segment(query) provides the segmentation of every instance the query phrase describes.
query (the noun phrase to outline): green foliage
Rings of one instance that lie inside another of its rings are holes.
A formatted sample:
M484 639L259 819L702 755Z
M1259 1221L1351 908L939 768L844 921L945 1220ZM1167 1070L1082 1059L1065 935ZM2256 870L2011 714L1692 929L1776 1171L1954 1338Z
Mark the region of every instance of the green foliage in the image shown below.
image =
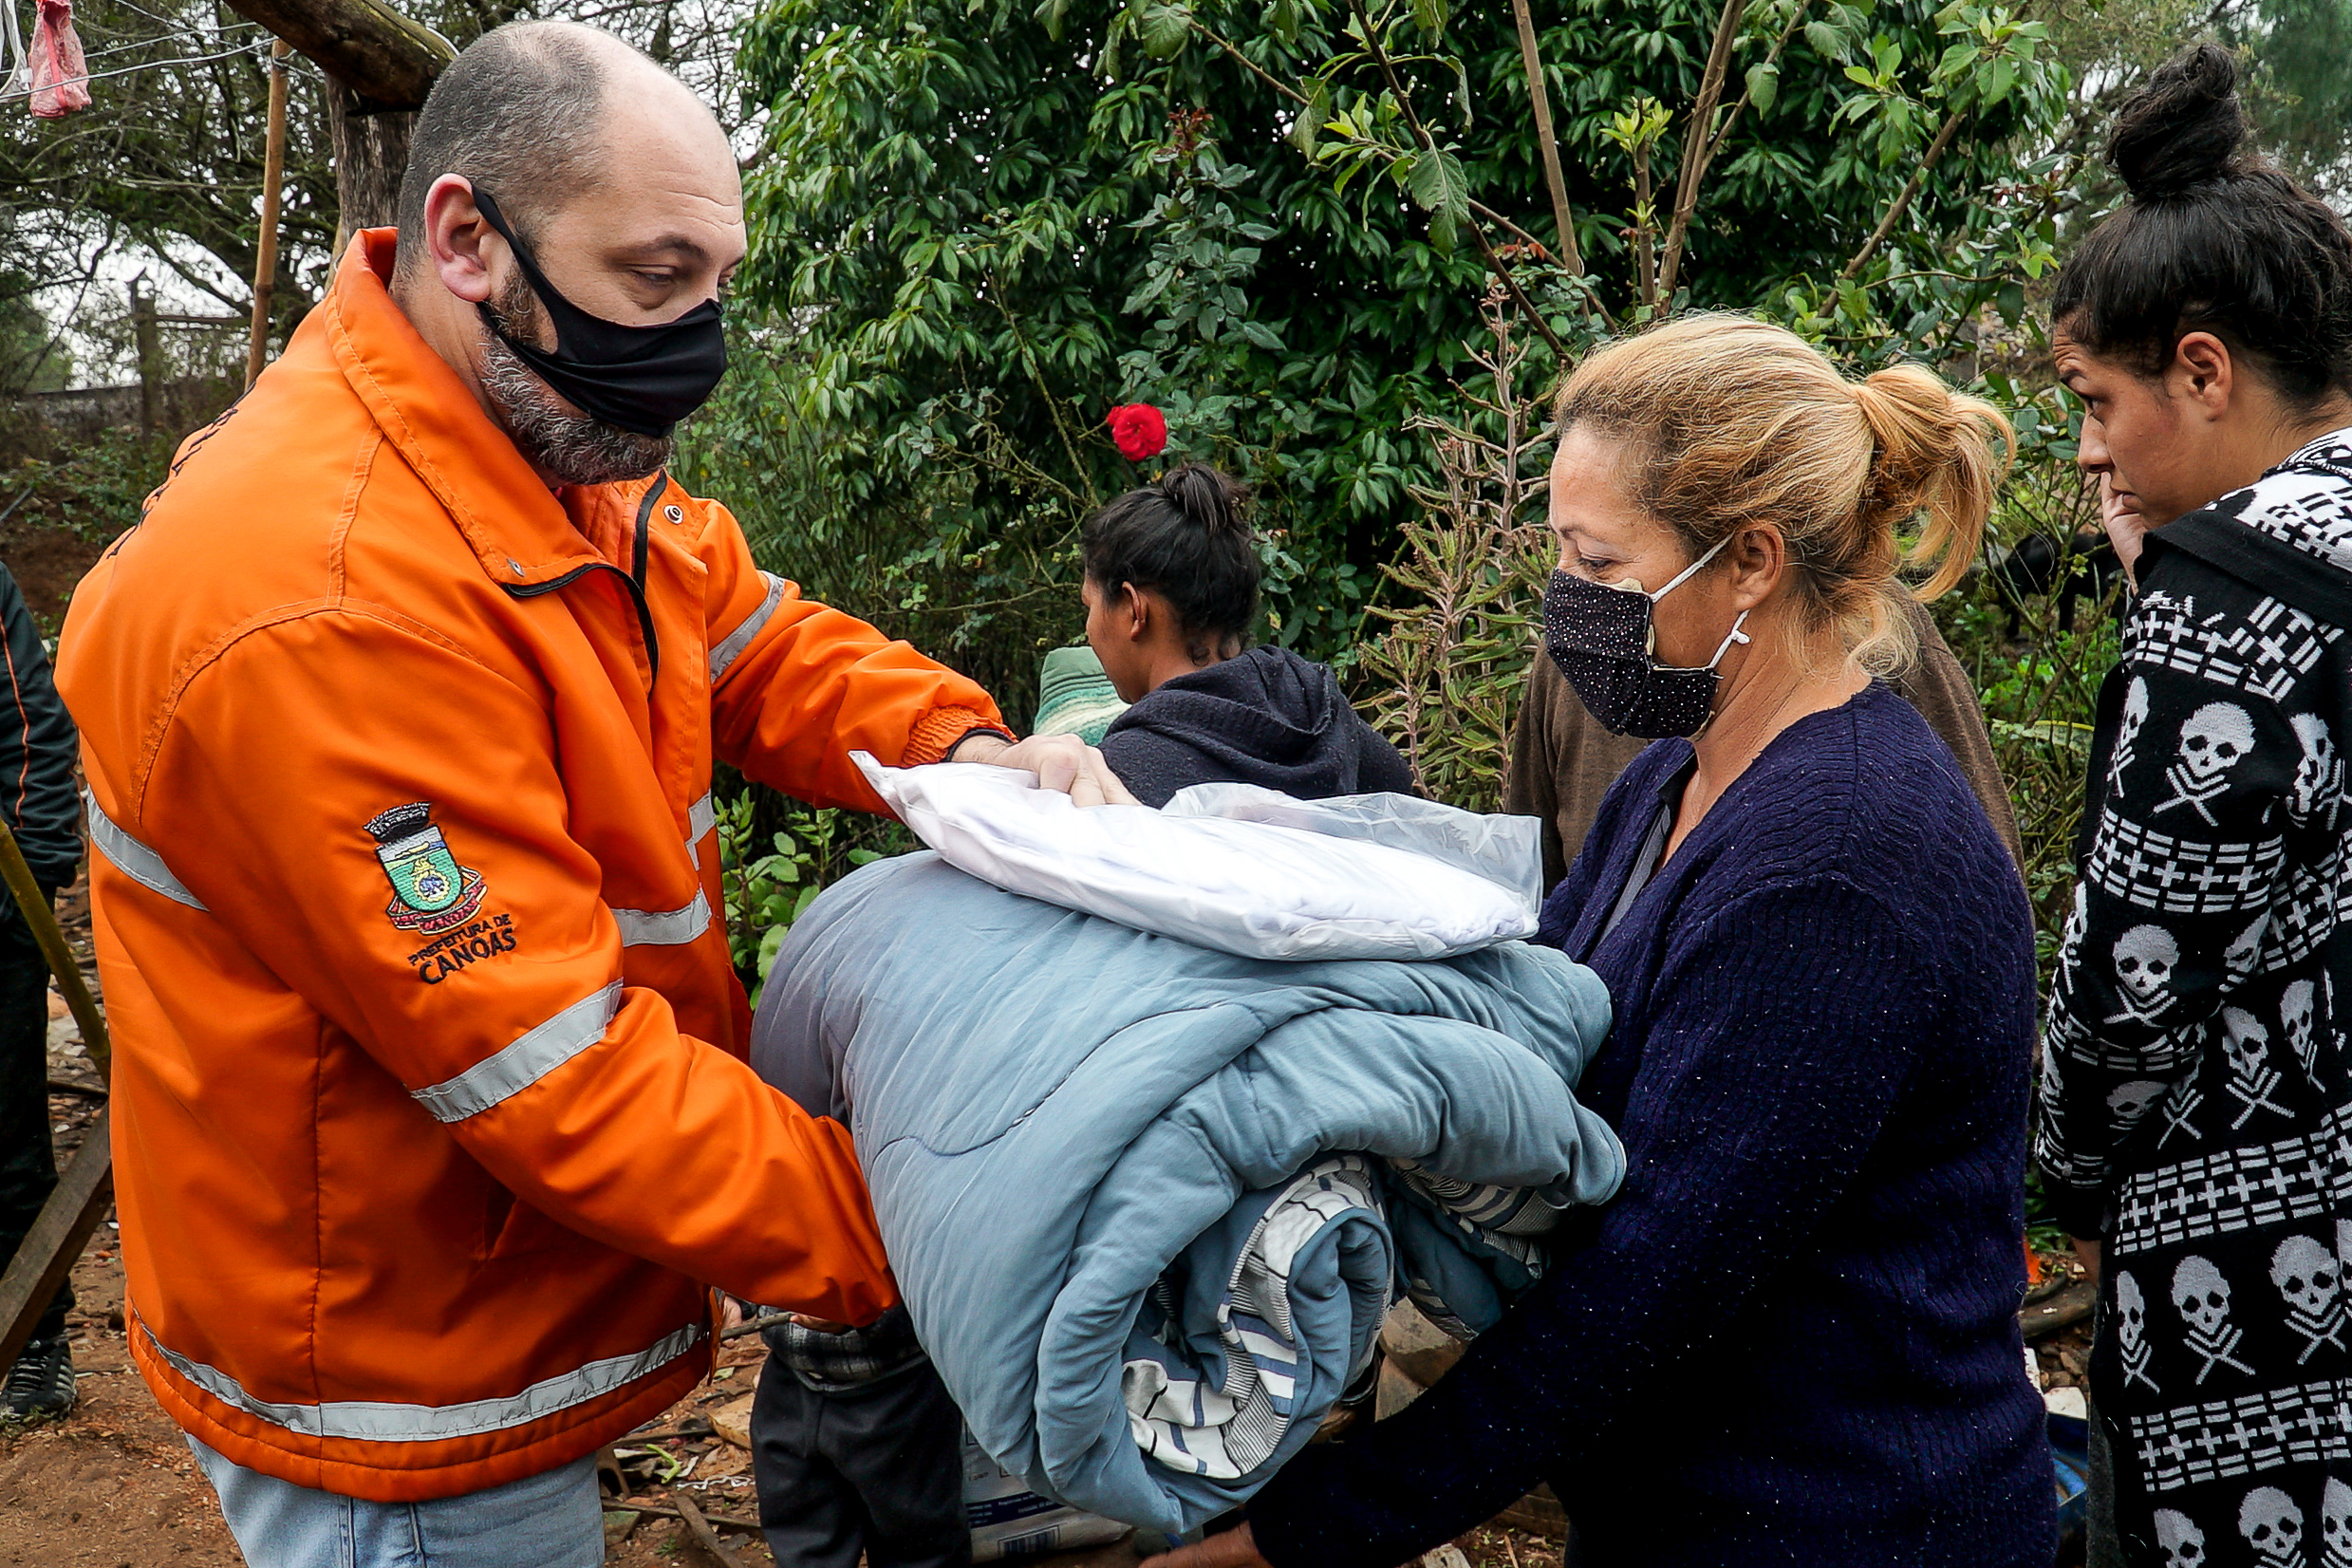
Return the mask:
M0 477L7 494L0 496L0 507L22 495L26 503L19 521L38 521L64 529L93 544L111 540L138 520L145 497L164 479L177 442L168 436L143 434L134 429L107 428L68 456L23 459Z
M1531 382L1558 374L1558 345L1589 330L1594 301L1626 295L1626 158L1606 133L1629 98L1653 98L1671 122L1649 139L1664 170L1676 160L1716 13L1692 0L1657 0L1642 9L1578 0L1541 33L1590 278L1568 277L1525 233L1547 209L1519 51L1505 7L1450 14L1441 3L1047 0L1032 13L1004 0L770 0L743 35L745 91L771 114L767 149L747 194L755 239L741 291L771 313L753 445L788 428L795 499L757 532L766 564L797 576L844 545L859 562L857 607L897 631L950 621L948 652L1018 703L1039 651L1069 640L1078 623L1072 545L1085 512L1151 476L1116 454L1102 420L1115 403L1149 401L1171 414L1173 458L1213 457L1254 483L1268 541L1268 634L1315 657L1344 655L1415 487L1437 477L1409 425L1442 414L1480 372L1463 357L1496 243L1538 318ZM2064 72L2013 62L2030 32L2000 8L1771 2L1749 15L1735 54L1744 94L1717 124L1725 139L1689 233L1689 298L1745 308L1793 277L1828 279L1910 188L1881 275L1913 232L1954 233L1979 221L1981 186L2018 174L2005 139L2047 118ZM1918 167L1939 112L1968 100L1964 123L1934 168ZM733 451L742 426L723 414L706 421L706 450ZM1968 47L1999 55L2017 84L1995 91Z
M721 861L722 903L733 961L756 1006L767 972L792 924L825 887L855 868L911 847L911 841L898 825L831 808L811 808L766 792L744 789L717 802L715 813ZM762 803L782 803L785 827L768 829L763 821Z
M2224 12L2223 36L2251 54L2255 66L2248 91L2262 145L2299 178L2330 196L2341 209L2352 186L2352 8L2343 0L2269 0L2264 5Z
M1523 693L1537 611L1558 549L1540 520L1551 440L1540 397L1529 397L1523 373L1530 352L1503 290L1495 288L1482 306L1490 342L1470 351L1489 393L1466 394L1459 421L1426 419L1417 425L1431 439L1438 482L1412 489L1418 513L1403 526L1399 556L1385 570L1397 603L1372 610L1388 628L1363 650L1358 672L1371 692L1370 719L1404 754L1424 794L1473 811L1500 811L1510 735Z

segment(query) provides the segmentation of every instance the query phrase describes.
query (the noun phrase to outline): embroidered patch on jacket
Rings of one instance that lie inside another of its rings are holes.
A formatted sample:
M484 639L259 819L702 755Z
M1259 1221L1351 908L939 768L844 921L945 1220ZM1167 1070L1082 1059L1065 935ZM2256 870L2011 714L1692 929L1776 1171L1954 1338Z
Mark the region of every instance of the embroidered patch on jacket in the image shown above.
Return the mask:
M517 936L511 914L502 913L476 920L440 936L407 957L420 981L430 985L439 983L474 963L516 949Z
M377 853L396 896L384 910L387 918L398 929L436 935L463 924L476 913L487 887L479 872L457 864L439 829L430 821L431 803L416 802L387 810L364 826L377 842Z

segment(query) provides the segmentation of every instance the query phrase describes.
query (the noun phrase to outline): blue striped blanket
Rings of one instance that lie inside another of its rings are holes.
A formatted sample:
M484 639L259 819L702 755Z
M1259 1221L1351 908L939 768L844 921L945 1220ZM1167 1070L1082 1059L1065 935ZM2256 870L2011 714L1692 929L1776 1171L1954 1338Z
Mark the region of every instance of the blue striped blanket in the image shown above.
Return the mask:
M1608 1027L1608 998L1596 978L1554 950L1512 943L1446 961L1279 963L1214 952L996 889L924 852L870 865L826 892L796 921L769 975L754 1034L754 1066L812 1111L842 1116L853 1131L899 1282L920 1335L982 1447L1039 1492L1127 1523L1185 1531L1247 1499L1298 1446L1368 1362L1381 1318L1403 1293L1466 1334L1484 1328L1541 1272L1540 1232L1569 1204L1605 1202L1622 1177L1622 1148L1570 1089Z

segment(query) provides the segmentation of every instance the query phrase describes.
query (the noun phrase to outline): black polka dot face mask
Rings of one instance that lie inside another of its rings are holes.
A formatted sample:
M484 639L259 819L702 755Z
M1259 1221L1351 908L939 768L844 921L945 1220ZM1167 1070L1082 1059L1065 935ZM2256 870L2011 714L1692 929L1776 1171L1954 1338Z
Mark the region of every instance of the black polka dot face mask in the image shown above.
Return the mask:
M1663 666L1654 663L1653 605L1698 571L1729 542L1727 536L1654 593L1605 585L1563 570L1554 570L1543 598L1542 625L1545 649L1594 717L1611 732L1646 738L1693 735L1710 719L1719 677L1716 666L1732 644L1750 642L1742 628L1748 613L1743 610L1707 665L1696 667Z

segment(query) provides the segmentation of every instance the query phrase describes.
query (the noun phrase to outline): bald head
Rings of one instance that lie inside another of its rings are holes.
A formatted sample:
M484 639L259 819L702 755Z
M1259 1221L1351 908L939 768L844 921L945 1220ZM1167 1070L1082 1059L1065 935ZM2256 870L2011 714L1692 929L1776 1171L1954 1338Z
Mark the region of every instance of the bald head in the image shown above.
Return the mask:
M630 46L600 29L566 21L523 21L495 28L465 48L438 79L415 126L398 203L400 270L405 274L422 260L426 200L437 179L454 173L492 192L527 244L534 244L554 214L628 178L648 153L674 179L681 171L717 199L734 183L734 159L712 113L684 84Z

